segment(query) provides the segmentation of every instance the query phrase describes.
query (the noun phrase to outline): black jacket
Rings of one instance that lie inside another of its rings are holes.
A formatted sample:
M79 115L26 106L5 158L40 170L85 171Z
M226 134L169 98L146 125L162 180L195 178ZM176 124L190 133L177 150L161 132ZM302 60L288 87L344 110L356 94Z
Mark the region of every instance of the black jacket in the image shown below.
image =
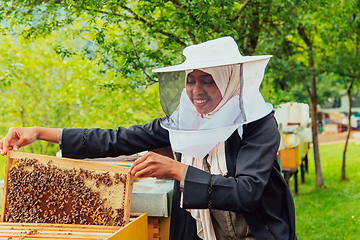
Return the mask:
M295 233L295 214L293 200L287 184L280 173L279 166L276 160L276 155L280 139L276 121L272 112L263 118L243 126L243 133L241 139L236 131L226 140L225 147L228 176L214 175L193 167L189 167L185 180L183 207L187 209L195 208L200 209L206 208L210 205L213 209L225 210L243 213L250 228L256 239L260 240L267 239L297 239ZM131 154L146 150L152 150L170 145L168 132L160 126L161 119L155 119L152 123L142 126L137 125L126 129L121 127L116 130L104 129L64 129L62 139L62 153L64 157L79 158L91 158L115 156ZM170 239L197 239L195 221L188 212L180 207L180 197L179 182L175 180L170 232Z

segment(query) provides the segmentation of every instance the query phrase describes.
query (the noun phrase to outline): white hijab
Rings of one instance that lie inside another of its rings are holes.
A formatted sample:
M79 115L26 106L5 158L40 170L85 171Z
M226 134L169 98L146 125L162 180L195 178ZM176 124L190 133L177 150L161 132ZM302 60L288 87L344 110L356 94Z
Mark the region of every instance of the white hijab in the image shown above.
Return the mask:
M211 75L221 93L222 99L212 112L205 114L198 114L199 117L203 119L211 119L230 99L234 98L236 102L238 102L240 87L240 65L229 65L227 66L216 67L210 68L198 69ZM209 209L187 209L196 221L197 227L197 235L203 239L216 239ZM207 161L210 166L210 172L213 174L227 175L227 170L225 154L225 146L224 142L218 142L215 146L208 154ZM182 158L182 163L204 170L205 168L203 159L196 158L191 156L183 155ZM196 123L191 127L197 129L199 123ZM191 72L194 70L186 70L186 77ZM181 199L181 206L182 204L182 197Z

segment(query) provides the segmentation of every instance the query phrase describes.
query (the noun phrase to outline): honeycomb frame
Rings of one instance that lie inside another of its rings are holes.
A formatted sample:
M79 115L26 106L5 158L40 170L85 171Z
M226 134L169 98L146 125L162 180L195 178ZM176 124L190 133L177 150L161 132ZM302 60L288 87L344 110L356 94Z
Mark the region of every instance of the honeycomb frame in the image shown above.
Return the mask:
M129 222L132 190L133 184L133 176L128 173L128 168L104 163L100 163L74 159L11 151L7 154L5 170L4 191L2 206L1 222L51 223L60 224L73 224L123 226Z

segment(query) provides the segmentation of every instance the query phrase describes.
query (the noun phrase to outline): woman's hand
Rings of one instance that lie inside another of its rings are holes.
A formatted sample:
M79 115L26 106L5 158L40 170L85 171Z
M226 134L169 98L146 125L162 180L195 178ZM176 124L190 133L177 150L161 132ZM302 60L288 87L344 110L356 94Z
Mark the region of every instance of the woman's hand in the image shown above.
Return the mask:
M30 144L36 141L37 139L38 134L35 127L26 128L24 127L12 127L14 128L10 128L6 136L1 140L0 141L0 151L2 155L5 155L9 150L13 150L17 151L18 149L22 147Z
M4 138L0 140L0 153L5 156L8 151L13 150L17 151L20 148L28 145L38 140L44 140L50 142L57 143L58 141L56 132L55 128L30 127L29 127L14 127L10 128L7 134Z
M182 176L182 173L185 167L185 165L177 161L165 156L153 152L149 152L137 159L128 171L136 177L149 177L166 178L170 177L180 181Z

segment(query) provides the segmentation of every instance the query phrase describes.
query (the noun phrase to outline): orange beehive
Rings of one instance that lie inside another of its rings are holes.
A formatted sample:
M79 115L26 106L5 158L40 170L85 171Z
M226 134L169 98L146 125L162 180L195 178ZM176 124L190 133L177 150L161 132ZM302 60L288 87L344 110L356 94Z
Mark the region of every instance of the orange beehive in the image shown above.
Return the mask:
M301 154L300 145L297 146L293 148L289 148L280 150L280 156L281 166L283 169L290 168L296 168L300 166L301 164L302 159L301 158Z

